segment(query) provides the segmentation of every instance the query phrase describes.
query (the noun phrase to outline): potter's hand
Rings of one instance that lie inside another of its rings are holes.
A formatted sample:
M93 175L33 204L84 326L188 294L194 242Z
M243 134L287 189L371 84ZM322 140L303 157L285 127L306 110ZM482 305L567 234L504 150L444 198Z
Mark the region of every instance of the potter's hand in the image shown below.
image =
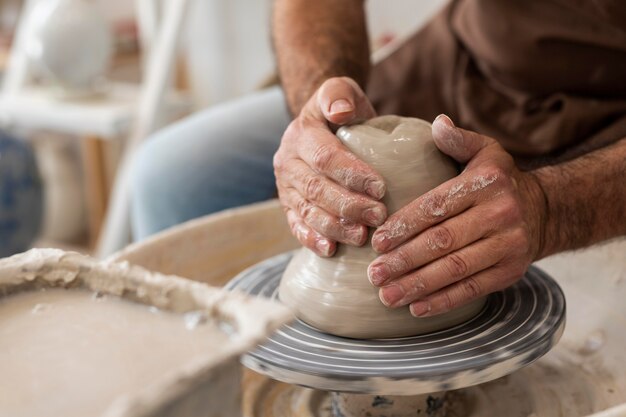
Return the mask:
M382 177L343 146L331 129L375 116L375 112L364 93L352 79L343 77L327 79L315 93L288 127L283 135L280 146L274 158L274 166L280 200L285 210L292 233L305 246L322 256L333 256L338 242L359 246L364 244L367 238L367 226L380 226L386 218L386 209L379 200L384 195L385 189Z
M388 306L397 307L409 304L413 316L428 316L443 313L512 284L522 276L531 262L539 255L542 245L546 205L545 197L535 176L518 170L512 158L494 139L455 127L449 117L441 115L433 123L432 132L436 145L440 150L466 166L461 174L415 200L391 216L373 235L372 243L375 250L383 254L373 261L368 270L370 281L380 288L380 298Z

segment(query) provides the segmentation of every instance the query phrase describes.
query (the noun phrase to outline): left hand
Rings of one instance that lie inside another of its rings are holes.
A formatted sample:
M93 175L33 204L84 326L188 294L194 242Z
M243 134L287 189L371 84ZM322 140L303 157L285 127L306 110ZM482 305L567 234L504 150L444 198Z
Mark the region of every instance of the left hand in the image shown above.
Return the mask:
M379 295L383 303L391 308L409 305L413 316L422 317L444 313L478 298L511 285L523 276L528 267L541 253L546 212L545 196L535 176L517 169L512 158L494 139L455 127L447 116L441 115L433 123L432 132L435 143L440 150L466 166L461 174L418 198L391 216L374 234L372 240L373 249L382 254L369 265L368 274L370 281L380 288Z

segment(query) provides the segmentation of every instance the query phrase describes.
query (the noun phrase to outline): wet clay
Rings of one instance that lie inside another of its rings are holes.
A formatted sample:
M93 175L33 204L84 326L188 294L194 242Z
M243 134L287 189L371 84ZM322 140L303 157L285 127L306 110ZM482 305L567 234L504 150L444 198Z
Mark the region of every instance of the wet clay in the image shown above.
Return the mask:
M414 318L407 307L389 309L379 300L378 291L367 279L367 266L378 256L368 240L363 247L340 245L332 258L322 258L305 248L296 253L286 270L281 281L279 294L281 301L294 309L301 320L325 332L350 338L387 338L407 336L430 332L449 327L467 320L479 312L484 303L482 299L446 314L428 318ZM383 176L387 189L383 200L390 215L415 199L456 175L457 171L454 162L437 149L431 136L431 125L423 120L393 116L381 116L361 124L339 129L337 136L348 149Z
M107 295L100 295L87 290L46 289L13 294L0 300L0 401L3 414L15 417L55 416L76 417L101 415L118 396L135 394L153 381L202 357L208 352L228 348L228 336L212 321L204 321L195 313L176 314Z
M211 287L178 277L159 274L126 263L100 262L85 256L53 249L35 249L0 261L0 409L0 416L23 417L45 416L138 417L180 417L241 415L238 388L240 384L239 355L253 348L271 332L292 318L286 306Z

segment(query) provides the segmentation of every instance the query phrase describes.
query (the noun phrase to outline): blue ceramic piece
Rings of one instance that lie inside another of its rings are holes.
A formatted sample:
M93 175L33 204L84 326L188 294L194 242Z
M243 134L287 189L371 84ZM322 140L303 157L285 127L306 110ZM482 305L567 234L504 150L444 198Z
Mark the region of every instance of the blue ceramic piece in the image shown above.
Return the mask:
M33 151L26 142L13 137L4 132L0 131L0 257L5 257L28 249L38 234L42 225L43 202L43 194L41 180Z

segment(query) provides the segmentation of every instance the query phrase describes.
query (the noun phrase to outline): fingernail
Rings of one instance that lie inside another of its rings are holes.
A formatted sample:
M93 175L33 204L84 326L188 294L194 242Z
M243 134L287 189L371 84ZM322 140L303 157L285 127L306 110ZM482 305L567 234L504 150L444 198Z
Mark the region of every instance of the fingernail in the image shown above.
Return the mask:
M439 122L444 124L449 127L454 128L455 126L451 119L446 115L445 114L441 114L436 117L434 122Z
M384 182L378 180L374 180L372 181L371 181L367 184L366 189L367 194L377 199L381 199L384 196L385 192L385 187L386 189Z
M384 231L376 231L372 237L372 246L376 252L383 253L389 249L391 242L384 233Z
M393 284L384 287L381 289L380 294L381 301L388 307L392 307L402 300L405 294L403 288L397 285Z
M384 182L377 180L369 181L365 187L365 192L373 197L378 200L384 197L386 189Z
M354 110L354 107L348 100L344 99L339 99L330 104L329 113L332 115L350 112Z
M421 317L429 315L431 311L431 304L428 302L415 302L410 305L409 309L411 314L415 317Z
M364 219L372 226L379 226L384 223L385 217L385 213L381 208L377 207L366 209L363 215Z
M329 256L330 254L330 242L325 239L321 239L316 241L315 245L319 252L325 256Z
M446 114L441 114L434 120L432 129L433 135L441 138L447 136L451 138L455 141L458 141L462 139L462 135L460 131L456 127L452 121Z
M389 278L391 273L390 268L386 264L382 263L374 264L369 266L368 271L368 277L371 283L376 286L379 286Z

